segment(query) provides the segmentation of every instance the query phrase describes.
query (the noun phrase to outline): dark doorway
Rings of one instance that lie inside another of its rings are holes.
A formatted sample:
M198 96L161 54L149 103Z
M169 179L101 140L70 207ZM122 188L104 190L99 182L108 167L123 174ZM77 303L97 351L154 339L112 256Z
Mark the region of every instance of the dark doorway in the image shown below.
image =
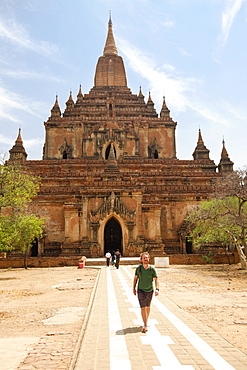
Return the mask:
M107 223L105 227L104 234L104 255L109 249L110 253L117 250L118 248L119 250L122 255L122 232L121 227L117 220L115 218L111 218Z
M188 237L186 237L186 253L188 254L192 254L192 243Z
M31 257L37 257L38 255L38 239L36 238L32 243L30 253Z
M106 150L105 155L105 159L108 159L110 153L111 145L112 144L109 144ZM116 150L114 146L113 145L114 153L115 159L116 157Z
M109 117L113 117L113 108L111 102L109 105Z

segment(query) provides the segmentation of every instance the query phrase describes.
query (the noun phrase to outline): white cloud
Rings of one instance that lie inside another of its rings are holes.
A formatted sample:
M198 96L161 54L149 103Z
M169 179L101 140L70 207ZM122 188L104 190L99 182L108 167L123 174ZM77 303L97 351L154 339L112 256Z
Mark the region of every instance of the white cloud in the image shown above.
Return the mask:
M202 103L195 100L190 100L188 103L188 108L189 108L196 112L198 115L203 117L209 121L225 127L229 127L232 126L232 123L222 115L219 113L214 109L210 109L209 106L212 104L206 103L204 101L203 105Z
M12 78L21 79L43 80L53 81L58 82L63 82L65 81L61 79L48 73L41 73L33 71L9 70L5 69L0 69L0 75L3 75L4 77L8 76Z
M179 50L182 55L187 57L191 57L192 55L192 54L184 49L185 48L180 47Z
M35 116L42 119L40 112L42 112L42 103L33 101L22 96L18 94L8 91L0 86L0 118L6 119L13 122L20 122L19 114L15 112L22 111Z
M41 149L44 143L44 138L40 138L28 139L26 141L26 139L22 137L23 141L23 145L24 145L26 149L36 148L37 147L41 147Z
M8 138L10 137L5 136L2 134L0 134L0 143L6 144L10 146L12 145L12 147L14 143L13 142L13 138Z
M23 138L23 134L20 135L22 135L23 143L24 147L27 149L35 148L43 145L45 139L41 138L27 139ZM13 140L13 137L9 137L2 134L0 134L0 143L3 144L4 144L9 147L9 150L13 146L17 137L18 133L18 131L16 131L16 136Z
M118 41L119 48L124 55L133 70L147 80L148 80L153 100L161 101L164 95L169 108L178 113L188 110L194 111L197 115L207 120L227 127L231 125L230 121L221 114L221 109L217 106L212 106L212 102L200 102L198 99L197 87L204 82L197 79L180 76L173 65L163 65L163 70L159 70L156 66L154 61L138 49L126 41L119 38Z
M247 113L246 106L244 106L244 108L240 106L234 106L230 103L226 101L219 101L219 104L224 111L228 113L227 114L229 117L230 115L234 117L235 119L247 122Z
M163 63L162 68L168 72L174 72L175 71L175 67L169 64L164 64Z
M168 72L158 70L155 66L155 62L149 58L142 52L126 41L118 38L118 42L119 48L126 57L131 68L141 76L149 81L150 88L153 95L159 93L160 98L164 95L168 97L172 105L179 111L184 110L187 104L187 98L185 93L192 89L191 83L191 79L180 79L175 76L175 72L174 67L165 65L164 66L167 71L168 68ZM170 77L172 73L173 77Z
M37 41L32 39L24 27L19 23L14 20L14 18L6 20L7 19L0 18L0 38L1 38L18 46L18 47L28 49L45 56L52 56L60 50L54 45L45 41Z
M175 26L175 22L171 20L167 19L165 21L161 21L161 25L166 29L168 29Z
M228 39L229 33L235 18L240 10L242 5L246 0L227 0L226 6L222 13L221 32L218 38L218 40L221 46L225 45Z

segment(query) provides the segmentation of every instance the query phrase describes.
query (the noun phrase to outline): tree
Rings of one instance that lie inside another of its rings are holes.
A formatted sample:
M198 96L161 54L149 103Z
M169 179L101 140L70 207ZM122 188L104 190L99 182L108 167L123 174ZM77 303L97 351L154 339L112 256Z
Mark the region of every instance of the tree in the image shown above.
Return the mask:
M13 234L12 242L12 246L16 249L20 249L20 251L24 253L24 267L27 268L27 260L28 252L35 238L40 238L42 234L42 229L43 221L36 216L32 214L28 215L18 214L14 222L16 230L16 233Z
M0 251L8 251L16 249L22 251L24 254L24 265L27 269L27 257L30 246L34 240L42 235L42 229L43 221L32 213L30 213L28 205L37 194L39 189L39 182L37 178L31 175L18 164L13 164L0 166Z
M246 234L247 230L247 167L225 175L216 181L214 187L213 200L202 202L198 209L191 211L187 217L191 230L190 234L192 239L196 246L208 245L212 243L219 243L229 249L236 248L241 262L241 268L247 269L246 255L247 257L247 238Z
M0 211L3 208L10 207L12 210L17 212L22 211L27 208L28 203L31 202L32 198L37 195L39 188L39 179L31 175L26 171L18 164L13 164L9 165L0 165Z

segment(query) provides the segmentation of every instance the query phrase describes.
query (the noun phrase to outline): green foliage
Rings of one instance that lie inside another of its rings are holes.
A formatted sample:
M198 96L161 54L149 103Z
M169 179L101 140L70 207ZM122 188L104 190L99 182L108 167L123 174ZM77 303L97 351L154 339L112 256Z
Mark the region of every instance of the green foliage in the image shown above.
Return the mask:
M13 249L12 242L13 236L16 234L15 225L12 221L10 217L6 217L0 216L0 251L8 251Z
M0 209L6 207L10 207L15 210L18 211L22 210L27 207L27 205L38 192L39 188L39 179L31 175L24 171L20 165L16 164L5 166L0 166Z
M31 245L35 238L40 238L42 234L42 229L43 221L39 218L33 214L29 215L18 214L14 221L15 227L16 232L12 234L12 245L15 249L19 249L23 252L25 252Z
M215 187L215 192L212 200L202 202L198 208L189 213L186 219L190 226L190 237L196 247L208 246L213 243L225 246L226 250L237 248L241 260L242 266L246 265L247 243L247 238L246 234L247 228L247 169L246 169L227 174L216 182Z
M5 166L0 166L0 250L3 251L18 250L26 253L34 240L41 237L43 221L33 214L29 214L28 209L28 205L37 194L39 189L39 183L38 179L24 171L22 167L17 164Z
M212 243L221 244L224 246L234 245L236 241L241 240L243 234L243 229L247 228L247 208L245 203L239 212L239 208L238 199L234 197L227 197L223 199L216 199L209 201L202 202L199 209L189 214L187 220L193 226L191 229L191 237L197 247L204 245L209 245Z
M0 217L0 250L5 251L9 251L15 249L24 252L30 247L35 238L40 238L42 234L42 226L44 222L38 217L32 214L24 214L19 212L10 216Z
M202 255L202 257L205 261L206 263L210 264L214 264L214 261L212 257L213 257L212 251L211 253L210 251L208 255Z

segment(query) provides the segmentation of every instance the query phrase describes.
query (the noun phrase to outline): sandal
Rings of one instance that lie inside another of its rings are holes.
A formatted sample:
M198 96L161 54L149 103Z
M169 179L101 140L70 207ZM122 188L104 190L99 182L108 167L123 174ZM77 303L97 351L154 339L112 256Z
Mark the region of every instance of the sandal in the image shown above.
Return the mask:
M148 331L147 327L144 326L142 329L142 333L146 333Z

